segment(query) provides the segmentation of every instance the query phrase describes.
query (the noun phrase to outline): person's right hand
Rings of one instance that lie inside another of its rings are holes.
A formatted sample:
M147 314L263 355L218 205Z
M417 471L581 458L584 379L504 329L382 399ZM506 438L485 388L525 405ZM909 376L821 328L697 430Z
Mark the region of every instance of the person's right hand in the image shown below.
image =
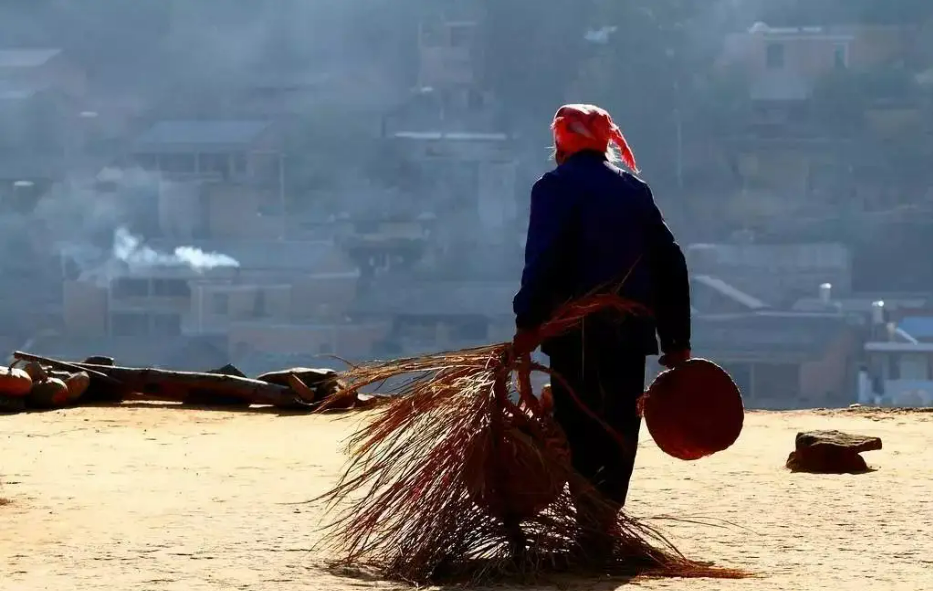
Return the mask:
M661 356L659 360L659 364L669 369L674 369L680 365L691 359L691 349L682 349L680 350L670 351Z

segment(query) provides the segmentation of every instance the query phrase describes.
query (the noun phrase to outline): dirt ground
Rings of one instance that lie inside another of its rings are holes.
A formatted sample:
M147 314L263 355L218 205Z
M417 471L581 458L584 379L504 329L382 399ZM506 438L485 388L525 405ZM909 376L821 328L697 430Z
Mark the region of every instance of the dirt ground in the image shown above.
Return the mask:
M9 502L0 503L0 586L4 591L120 589L147 590L350 590L373 584L333 577L320 570L312 548L322 516L316 509L300 504L333 484L343 462L340 442L365 414L340 418L187 410L136 405L0 417L0 496ZM667 515L716 521L720 526L662 522L662 527L690 557L751 569L762 578L742 581L672 580L635 581L583 580L560 586L602 591L623 587L651 589L732 590L898 589L916 591L933 587L933 414L920 412L842 411L749 414L746 431L734 449L703 462L685 463L662 456L645 432L629 509L639 517ZM834 428L883 438L884 450L865 454L877 472L856 476L791 475L782 468L798 429Z

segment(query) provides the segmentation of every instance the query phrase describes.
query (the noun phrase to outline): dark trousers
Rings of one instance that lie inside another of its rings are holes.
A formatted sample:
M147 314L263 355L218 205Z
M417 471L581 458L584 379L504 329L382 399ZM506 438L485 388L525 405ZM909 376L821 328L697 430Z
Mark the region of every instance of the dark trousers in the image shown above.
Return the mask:
M564 430L569 443L574 471L591 482L615 510L624 506L635 461L641 420L637 412L637 400L644 391L646 355L632 350L630 342L614 327L588 326L585 331L576 332L548 345L545 351L549 356L551 369L563 378L579 400L595 413L621 437L621 442L584 411L558 379L551 379L555 418Z

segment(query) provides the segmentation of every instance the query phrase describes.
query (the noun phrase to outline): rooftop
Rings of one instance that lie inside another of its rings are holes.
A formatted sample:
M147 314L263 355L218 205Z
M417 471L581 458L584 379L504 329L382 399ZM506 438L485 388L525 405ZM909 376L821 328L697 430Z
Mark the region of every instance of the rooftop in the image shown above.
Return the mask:
M923 340L933 340L933 317L929 316L907 316L900 320L898 327L908 334L916 339Z
M42 85L9 80L0 80L0 100L21 100L31 98L44 89Z
M268 270L304 272L313 272L340 250L334 242L321 240L313 241L253 241L231 240L196 240L185 244L159 240L149 242L149 246L161 252L172 252L178 247L184 246L198 249L206 253L218 253L236 260L241 270Z
M691 275L691 282L702 285L712 290L723 297L740 305L750 310L763 310L769 307L765 302L746 293L738 289L719 278L706 275Z
M353 307L354 312L364 314L434 316L482 316L486 317L507 316L512 315L512 300L518 288L517 283L485 281L468 282L458 281L435 281L407 282L384 281L377 283L361 295Z
M61 54L61 49L0 49L0 68L32 68L41 66L60 54Z
M173 120L158 122L137 138L134 145L139 148L173 145L220 146L247 145L253 142L271 126L271 122L248 120Z
M718 357L777 356L784 358L791 357L802 360L813 360L852 327L845 316L837 314L770 312L762 312L750 314L723 315L718 317L699 317L694 319L694 349L699 355L708 354Z

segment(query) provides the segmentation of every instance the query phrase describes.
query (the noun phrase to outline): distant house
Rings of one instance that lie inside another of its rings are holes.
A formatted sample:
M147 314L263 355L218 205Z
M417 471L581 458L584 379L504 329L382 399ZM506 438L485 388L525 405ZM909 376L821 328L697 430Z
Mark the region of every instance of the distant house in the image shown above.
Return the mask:
M442 220L458 220L444 231L442 236L459 243L501 241L511 239L519 211L516 193L517 164L512 136L497 129L487 113L457 117L430 117L441 113L442 108L435 104L432 110L415 109L411 118L403 108L387 115L383 128L384 136L407 159L406 188L422 211L432 211ZM418 102L431 99L421 97L412 100Z
M692 244L687 247L686 252L691 271L698 275L708 275L724 281L731 286L753 296L767 300L776 307L789 306L801 297L817 296L821 285L827 283L832 286L834 297L844 297L851 292L852 280L852 257L847 246L833 243L814 243L810 244Z
M912 300L891 301L885 298L883 309L877 303L873 309L871 337L864 345L865 362L860 381L859 401L870 403L880 402L885 405L902 406L933 406L933 301L929 298L916 298Z
M742 78L748 93L747 111L725 145L728 163L742 191L724 211L746 225L765 225L783 218L799 226L799 219L836 218L840 207L852 212L884 210L896 206L906 191L919 192L926 187L907 178L889 177L890 171L858 148L866 143L876 143L920 129L925 123L923 92L910 92L912 69L928 62L919 48L923 35L918 24L889 26L869 25L775 27L760 22L748 30L727 36L719 61L722 72ZM849 101L850 88L845 84L858 84L863 92L860 101Z
M6 195L10 186L16 182L30 182L38 194L43 193L51 183L64 177L67 170L77 168L82 164L81 155L89 129L91 112L87 111L83 103L86 87L86 74L68 60L60 49L35 49L13 48L0 50L0 194Z
M202 257L220 253L238 265L195 270L181 264L127 265L119 261L104 260L97 270L67 277L64 283L64 317L67 334L77 336L155 337L188 336L227 336L237 331L240 324L248 324L250 333L275 331L293 324L343 322L349 306L356 296L359 271L338 246L325 242L253 242L237 241L184 244L155 241L147 244L157 252L172 253L179 246L200 250Z
M419 24L418 50L419 54L418 88L405 100L384 114L381 135L407 160L401 173L407 194L414 196L423 211L431 211L448 226L436 235L468 249L472 243L509 241L517 221L516 179L517 163L513 138L504 127L499 106L483 75L482 15L475 3L449 3L431 8Z
M844 315L832 313L814 314L768 311L763 312L705 317L701 315L694 318L693 353L714 360L727 369L742 390L747 406L751 408L784 409L844 406L855 401L855 367L860 356L858 328Z
M824 302L819 308L807 311L786 311L771 305L715 276L695 274L690 277L692 313L692 350L695 355L713 360L728 370L742 391L748 408L785 409L849 404L855 400L855 365L860 359L861 317L846 313ZM650 364L649 375L654 375L661 370L654 359Z
M133 141L127 164L137 166L158 176L161 186L159 200L159 214L163 231L182 239L194 237L262 239L281 238L285 233L285 157L279 146L279 138L272 123L265 121L215 120L192 120L188 121L160 121Z
M902 407L933 406L933 340L921 341L902 329L893 331L885 338L876 338L864 344L866 362L864 370L868 380L866 393L859 392L865 402L872 403L879 400L882 404Z
M367 321L383 320L391 323L391 331L377 351L378 356L413 355L482 345L512 339L514 328L512 301L518 285L514 282L446 281L414 280L410 278L388 277L376 282L355 302L350 311L352 318Z
M278 153L276 139L271 123L267 121L223 120L173 120L157 122L135 139L131 151L131 161L146 170L158 172L171 178L184 178L202 176L215 176L221 179L233 179L277 177Z
M816 83L834 70L855 69L877 66L898 60L905 61L914 56L919 30L908 26L887 26L871 25L772 27L759 22L747 31L728 35L719 61L722 66L737 66L750 77L752 99L765 102L801 101L809 98Z

